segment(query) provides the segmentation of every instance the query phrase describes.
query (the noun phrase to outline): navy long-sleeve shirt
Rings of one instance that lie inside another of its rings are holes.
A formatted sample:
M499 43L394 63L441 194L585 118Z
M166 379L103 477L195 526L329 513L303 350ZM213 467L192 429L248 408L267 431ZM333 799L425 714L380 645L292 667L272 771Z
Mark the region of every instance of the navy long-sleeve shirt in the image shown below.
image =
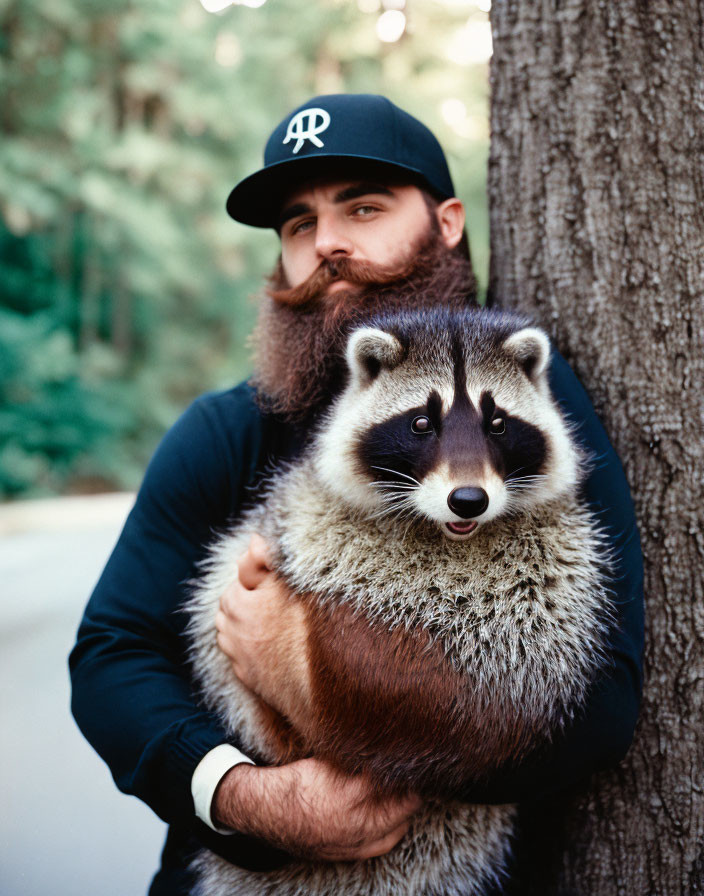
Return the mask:
M112 555L87 606L70 659L73 687L72 710L81 730L109 766L119 788L142 799L171 826L161 874L151 889L151 894L186 892L183 873L189 855L202 844L248 868L268 868L285 861L283 854L246 836L219 836L195 818L190 788L194 768L211 748L228 740L215 717L199 703L188 673L183 635L186 618L181 609L191 581L216 532L236 518L253 494L250 487L269 462L295 454L301 444L292 428L258 410L252 389L245 383L228 391L198 398L165 436L149 466L135 504ZM585 710L550 747L483 787L462 795L474 802L509 802L533 799L566 788L593 771L617 763L631 742L639 705L642 679L643 612L642 559L631 499L621 466L585 393L566 362L554 352L550 372L552 391L568 417L576 424L576 435L593 458L593 467L584 486L584 496L608 534L617 565L613 587L617 624L611 635L612 665L593 686Z

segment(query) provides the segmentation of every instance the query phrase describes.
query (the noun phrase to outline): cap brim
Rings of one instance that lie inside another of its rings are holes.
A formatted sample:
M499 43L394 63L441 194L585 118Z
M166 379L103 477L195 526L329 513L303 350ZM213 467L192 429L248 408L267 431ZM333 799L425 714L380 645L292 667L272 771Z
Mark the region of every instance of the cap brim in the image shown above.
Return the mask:
M338 153L329 155L321 154L284 160L261 169L243 180L232 189L226 203L227 212L234 220L251 226L278 229L282 205L288 193L308 179L332 174L336 177L345 177L344 171L334 163L343 160L358 163L350 167L352 176L356 178L358 169L366 163L411 174L425 183L425 178L418 169L389 162L388 160L366 156Z

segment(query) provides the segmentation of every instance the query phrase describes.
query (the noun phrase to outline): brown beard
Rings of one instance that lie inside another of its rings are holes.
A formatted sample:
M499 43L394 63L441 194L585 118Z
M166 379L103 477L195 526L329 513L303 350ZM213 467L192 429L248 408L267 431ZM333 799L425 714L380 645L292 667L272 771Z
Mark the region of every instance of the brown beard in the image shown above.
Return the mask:
M409 259L394 267L376 265L345 258L331 266L326 261L302 284L293 288L287 287L280 261L270 280L253 336L255 371L252 381L257 390L259 404L265 411L276 413L291 421L314 418L344 386L346 371L343 350L351 328L381 312L408 309L415 310L439 305L462 309L476 302L476 284L469 260L446 246L435 228L431 228ZM353 288L326 295L325 290L338 279L354 284Z

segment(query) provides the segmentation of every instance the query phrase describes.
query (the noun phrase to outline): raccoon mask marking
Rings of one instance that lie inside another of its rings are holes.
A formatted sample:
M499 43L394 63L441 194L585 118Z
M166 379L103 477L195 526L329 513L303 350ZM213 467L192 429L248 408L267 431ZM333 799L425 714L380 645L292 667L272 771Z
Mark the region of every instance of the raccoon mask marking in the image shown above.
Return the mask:
M381 316L352 334L347 347L348 381L303 455L275 476L266 495L216 547L189 606L192 667L207 703L248 752L274 763L313 753L349 773L366 773L386 792L419 791L429 800L403 841L387 855L360 864L297 862L278 872L252 874L204 852L198 860L201 895L272 894L287 896L484 894L504 873L514 821L513 806L466 806L450 796L550 740L574 715L603 662L603 642L609 619L604 550L597 528L575 496L582 458L551 397L546 377L548 337L518 317L488 312L438 311ZM276 567L308 617L307 681L281 672L281 692L289 695L280 725L235 678L215 639L215 613L252 531L263 535L275 551Z

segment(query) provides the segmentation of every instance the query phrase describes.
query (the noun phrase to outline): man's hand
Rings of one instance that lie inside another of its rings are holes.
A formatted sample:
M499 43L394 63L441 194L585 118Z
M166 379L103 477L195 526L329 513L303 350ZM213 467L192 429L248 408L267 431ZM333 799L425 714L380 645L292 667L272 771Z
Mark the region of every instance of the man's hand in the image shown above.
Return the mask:
M225 775L215 792L211 814L218 824L261 838L295 855L329 861L365 859L388 852L403 837L420 802L417 798L379 800L367 778L346 776L322 761L310 758L274 768L237 765ZM303 603L290 593L273 571L265 540L255 534L238 565L238 578L222 596L216 621L218 645L231 661L235 675L260 698L293 721L299 731L309 724L310 690L307 651L307 617Z
M306 646L307 632L305 609L273 571L267 544L261 536L254 534L249 546L238 562L238 577L222 596L216 618L217 644L231 662L234 673L246 687L275 709L294 721L301 720L309 704L310 687Z
M305 759L284 766L267 768L242 764L231 769L218 786L213 800L212 815L218 824L258 837L297 856L328 861L351 861L383 855L395 846L407 831L412 816L420 806L420 799L414 796L401 799L375 800L373 788L367 779L359 776L351 777L338 773L327 763L314 759Z

